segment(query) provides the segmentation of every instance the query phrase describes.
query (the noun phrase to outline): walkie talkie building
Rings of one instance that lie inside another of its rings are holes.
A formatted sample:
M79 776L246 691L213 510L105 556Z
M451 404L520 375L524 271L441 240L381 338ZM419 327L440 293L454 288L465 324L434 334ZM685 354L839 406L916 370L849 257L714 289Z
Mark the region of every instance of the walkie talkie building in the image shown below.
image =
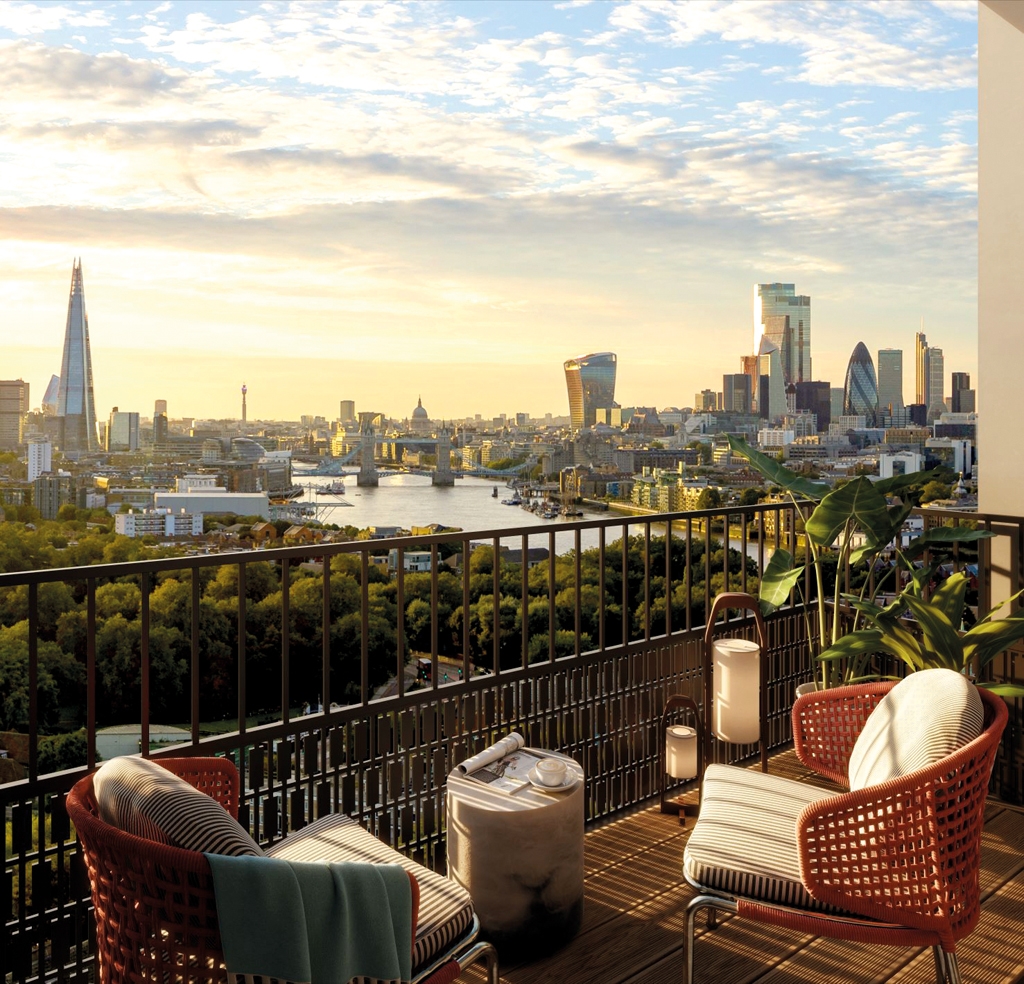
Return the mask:
M60 377L57 396L57 416L62 419L63 450L73 452L86 452L98 450L98 444L88 323L84 295L81 261L74 261Z
M596 409L611 409L614 405L614 397L617 357L611 351L584 355L564 362L569 401L571 428L575 433L596 423Z

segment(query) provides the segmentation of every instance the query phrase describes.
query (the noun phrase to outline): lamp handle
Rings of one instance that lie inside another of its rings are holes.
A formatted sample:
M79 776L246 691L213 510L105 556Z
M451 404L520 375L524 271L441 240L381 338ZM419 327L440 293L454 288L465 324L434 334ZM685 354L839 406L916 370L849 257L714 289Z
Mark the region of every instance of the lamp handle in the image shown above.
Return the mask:
M748 593L742 592L725 592L717 595L714 599L707 621L704 640L705 647L710 646L714 633L716 616L720 611L733 609L751 611L754 617L759 639L759 645L764 653L767 649L767 637L763 618L760 611L758 600Z

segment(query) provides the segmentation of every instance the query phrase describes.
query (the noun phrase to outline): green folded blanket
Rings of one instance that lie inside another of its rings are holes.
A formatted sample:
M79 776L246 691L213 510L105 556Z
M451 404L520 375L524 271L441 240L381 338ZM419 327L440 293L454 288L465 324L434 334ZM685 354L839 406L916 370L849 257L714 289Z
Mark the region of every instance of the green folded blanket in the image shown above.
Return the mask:
M293 862L266 857L205 854L211 866L225 962L228 973L258 975L311 984L345 984L354 977L411 980L412 942L412 891L406 870L399 865L340 862Z

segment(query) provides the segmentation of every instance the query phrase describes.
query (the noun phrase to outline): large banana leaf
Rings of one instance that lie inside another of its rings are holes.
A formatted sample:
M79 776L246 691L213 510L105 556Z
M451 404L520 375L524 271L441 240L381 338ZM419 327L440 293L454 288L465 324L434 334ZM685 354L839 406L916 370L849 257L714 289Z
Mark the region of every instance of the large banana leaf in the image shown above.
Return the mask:
M730 450L746 458L753 467L773 483L789 491L809 499L820 501L829 491L829 485L813 482L796 474L783 466L780 462L763 454L750 446L744 441L732 435L728 435Z
M964 667L964 653L962 641L956 628L939 608L911 594L906 594L905 599L921 630L923 650L930 658L931 665L939 665L959 671Z
M823 498L805 524L806 535L820 546L830 546L851 521L874 542L884 542L884 538L892 527L885 499L865 476L860 476L844 486L829 493Z
M954 628L960 628L963 619L965 598L969 580L963 572L957 572L946 579L932 594L929 603L931 607L942 612Z
M851 552L850 557L850 563L856 564L878 553L881 549L894 541L902 528L903 524L914 508L911 502L894 507L887 507L888 521L888 528L877 537L867 533L867 541L865 545ZM877 492L879 483L874 483Z
M818 659L824 662L849 659L880 652L884 647L883 631L876 629L862 629L845 635L838 639L834 644L819 655Z
M979 683L978 685L1002 697L1020 698L1024 698L1024 686L1019 684L1007 683Z
M925 531L913 540L903 552L904 556L909 560L913 560L927 549L938 550L947 549L958 543L969 543L991 538L997 535L989 531L972 529L965 527L952 527L938 526Z
M773 554L761 577L759 591L760 608L763 615L769 615L786 602L792 590L804 572L804 566L792 567L792 556L789 551L778 549Z
M979 623L970 629L962 638L964 666L976 657L982 667L1014 643L1024 637L1024 615L1017 615Z
M907 488L928 482L936 473L939 469L930 469L926 471L921 471L900 475L896 475L888 479L882 479L874 483L879 492L885 495L893 495Z

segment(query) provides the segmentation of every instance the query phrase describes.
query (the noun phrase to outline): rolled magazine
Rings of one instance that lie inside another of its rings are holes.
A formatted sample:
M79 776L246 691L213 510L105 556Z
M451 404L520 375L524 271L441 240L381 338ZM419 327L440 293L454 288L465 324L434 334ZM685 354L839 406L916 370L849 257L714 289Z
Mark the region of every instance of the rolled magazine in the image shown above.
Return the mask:
M494 789L511 794L530 785L528 774L543 755L525 748L525 738L517 732L512 732L504 738L456 766L455 772L485 784Z

